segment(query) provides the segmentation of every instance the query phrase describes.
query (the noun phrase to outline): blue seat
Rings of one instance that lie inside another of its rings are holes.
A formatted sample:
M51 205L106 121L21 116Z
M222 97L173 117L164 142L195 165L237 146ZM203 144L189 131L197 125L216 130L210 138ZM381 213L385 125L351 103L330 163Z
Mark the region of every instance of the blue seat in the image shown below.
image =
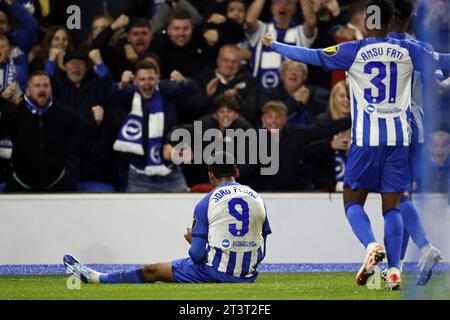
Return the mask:
M111 193L116 192L115 188L110 184L98 182L92 181L94 182L78 182L77 186L78 192L97 193Z

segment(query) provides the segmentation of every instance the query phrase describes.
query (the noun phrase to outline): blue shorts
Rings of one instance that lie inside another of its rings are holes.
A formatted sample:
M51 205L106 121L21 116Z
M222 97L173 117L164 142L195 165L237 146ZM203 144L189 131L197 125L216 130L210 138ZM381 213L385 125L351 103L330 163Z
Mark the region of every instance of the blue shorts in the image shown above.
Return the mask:
M352 144L349 151L344 178L344 187L354 190L359 189L363 189L379 193L399 193L410 189L410 177L408 161L409 155L409 147L405 146L390 146L360 147Z
M210 266L205 263L199 264L194 263L191 258L183 258L185 259L172 260L172 271L175 282L180 283L250 283L255 282L258 274L257 271L251 278L240 278L229 275L225 273L219 272L214 269Z

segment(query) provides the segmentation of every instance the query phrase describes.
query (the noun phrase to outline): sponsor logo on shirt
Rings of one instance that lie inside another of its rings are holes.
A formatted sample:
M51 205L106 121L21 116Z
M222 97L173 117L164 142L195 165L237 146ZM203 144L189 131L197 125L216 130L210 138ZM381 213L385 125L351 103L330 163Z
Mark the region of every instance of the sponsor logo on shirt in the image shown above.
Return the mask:
M258 244L254 241L233 241L233 247L256 247L257 245Z

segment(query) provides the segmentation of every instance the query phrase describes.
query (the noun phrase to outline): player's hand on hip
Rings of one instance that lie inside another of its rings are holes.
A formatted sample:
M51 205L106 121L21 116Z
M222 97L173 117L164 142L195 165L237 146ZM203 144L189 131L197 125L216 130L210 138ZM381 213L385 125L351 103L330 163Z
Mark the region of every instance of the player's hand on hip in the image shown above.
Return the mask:
M269 33L268 33L263 36L262 41L263 45L267 46L265 47L270 47L273 41L272 35Z

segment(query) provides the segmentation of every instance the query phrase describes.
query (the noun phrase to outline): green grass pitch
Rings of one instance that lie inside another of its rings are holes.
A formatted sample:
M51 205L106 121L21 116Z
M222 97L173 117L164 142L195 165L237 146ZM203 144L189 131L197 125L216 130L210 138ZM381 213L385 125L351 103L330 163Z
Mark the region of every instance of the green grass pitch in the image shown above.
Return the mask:
M391 292L383 289L379 290L369 290L368 288L359 286L354 283L354 273L261 273L256 284L168 284L162 283L135 285L90 285L82 284L80 289L68 289L66 283L69 276L0 276L0 300L19 299L25 300L30 299L76 299L118 299L122 300L133 299L140 300L144 299L159 300L188 300L192 299L205 300L310 300L330 299L337 300L396 300L408 297L408 290ZM436 273L428 285L417 289L418 296L427 299L450 299L450 273ZM408 279L404 279L404 287L408 289Z

